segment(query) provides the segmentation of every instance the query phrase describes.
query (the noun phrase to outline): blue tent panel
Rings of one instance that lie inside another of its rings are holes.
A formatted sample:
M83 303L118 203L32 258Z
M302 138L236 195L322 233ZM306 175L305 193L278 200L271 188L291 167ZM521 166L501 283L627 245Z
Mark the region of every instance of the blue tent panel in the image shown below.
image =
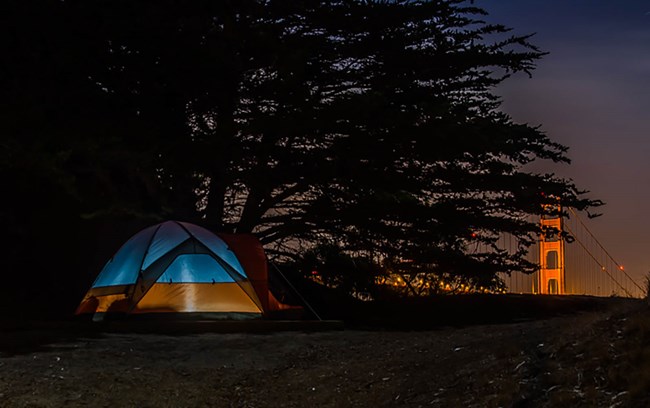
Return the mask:
M150 243L141 269L146 270L151 264L190 237L190 236L177 222L163 222L160 226Z
M187 229L199 240L210 249L213 253L226 262L238 273L243 277L247 277L247 276L233 251L229 249L226 243L213 233L203 228L196 225L183 222L179 222Z
M136 282L145 253L147 246L158 226L156 225L147 228L138 233L128 240L108 262L102 270L91 287L99 287L120 285L133 284Z
M235 282L222 266L209 255L205 254L185 254L177 257L173 262L160 277L157 282L162 283L216 283Z
M169 221L146 228L129 239L106 265L93 284L92 288L134 284L137 280L140 272L148 268L155 262L192 236L201 242L221 260L231 266L233 270L243 277L248 278L243 268L234 253L228 247L226 243L210 231L192 224L173 221ZM204 254L183 254L174 261L157 281L162 282L189 282L203 282L207 283L216 282L234 282L238 277L231 277L218 262L208 255Z

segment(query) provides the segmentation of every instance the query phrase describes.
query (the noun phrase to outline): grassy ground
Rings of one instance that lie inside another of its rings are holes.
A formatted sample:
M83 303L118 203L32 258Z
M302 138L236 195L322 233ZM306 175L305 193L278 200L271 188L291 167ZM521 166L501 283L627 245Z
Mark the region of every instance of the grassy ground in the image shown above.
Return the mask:
M296 330L284 331L260 330L256 333L215 333L205 325L169 326L150 322L92 326L71 321L6 326L0 337L0 405L10 407L107 406L170 407L186 406L251 407L439 406L450 407L522 407L593 406L650 407L650 311L644 302L611 298L525 297L463 297L435 300L428 304L411 303L387 309L388 304L365 305L365 310L352 310L345 329L334 325L330 331Z

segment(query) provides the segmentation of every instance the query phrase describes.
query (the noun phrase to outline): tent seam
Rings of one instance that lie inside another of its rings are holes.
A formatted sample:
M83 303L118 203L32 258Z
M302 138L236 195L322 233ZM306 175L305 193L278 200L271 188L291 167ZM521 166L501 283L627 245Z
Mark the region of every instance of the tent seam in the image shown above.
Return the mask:
M138 269L139 274L144 271L143 270L142 268L149 252L149 249L157 233L164 223L162 223L157 226L145 248L145 252L144 252L142 260ZM137 284L137 278L136 280L135 284L136 282Z

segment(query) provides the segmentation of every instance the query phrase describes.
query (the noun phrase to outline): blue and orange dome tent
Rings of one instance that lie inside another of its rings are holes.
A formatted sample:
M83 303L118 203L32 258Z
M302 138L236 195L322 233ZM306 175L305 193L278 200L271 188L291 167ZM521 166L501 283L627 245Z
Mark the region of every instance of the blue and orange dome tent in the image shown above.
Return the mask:
M131 237L106 264L77 308L76 315L93 314L95 320L101 320L105 314L190 313L219 318L258 318L268 311L283 309L287 306L279 303L268 290L268 272L265 254L259 241L252 235L225 234L220 237L206 229L190 223L174 221L166 221L143 230Z

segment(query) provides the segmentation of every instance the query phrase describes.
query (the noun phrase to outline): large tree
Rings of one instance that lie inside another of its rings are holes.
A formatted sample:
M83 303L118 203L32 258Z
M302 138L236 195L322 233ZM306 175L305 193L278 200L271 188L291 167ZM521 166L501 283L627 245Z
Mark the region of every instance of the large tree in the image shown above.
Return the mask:
M494 87L513 73L531 71L543 53L528 42L529 36L512 36L505 27L481 22L483 11L461 0L402 1L252 0L188 1L46 2L71 20L71 26L86 33L82 48L92 56L88 61L76 60L75 80L102 102L91 106L109 106L110 117L100 116L107 124L101 132L74 138L74 144L87 146L71 172L88 176L75 179L81 209L90 215L119 210L183 218L203 223L214 230L256 233L272 254L288 256L322 241L336 241L341 248L396 261L408 260L409 269L431 271L433 276L461 276L477 285L493 285L496 271L531 270L523 255L538 229L529 216L541 214L543 203L559 201L580 210L599 203L585 198L571 181L527 171L526 164L538 159L567 162L566 148L551 141L540 129L516 123L500 111ZM501 234L512 234L520 244L515 252L502 251L495 243ZM124 180L139 180L139 184L119 183L121 173ZM130 200L119 195L132 192Z

